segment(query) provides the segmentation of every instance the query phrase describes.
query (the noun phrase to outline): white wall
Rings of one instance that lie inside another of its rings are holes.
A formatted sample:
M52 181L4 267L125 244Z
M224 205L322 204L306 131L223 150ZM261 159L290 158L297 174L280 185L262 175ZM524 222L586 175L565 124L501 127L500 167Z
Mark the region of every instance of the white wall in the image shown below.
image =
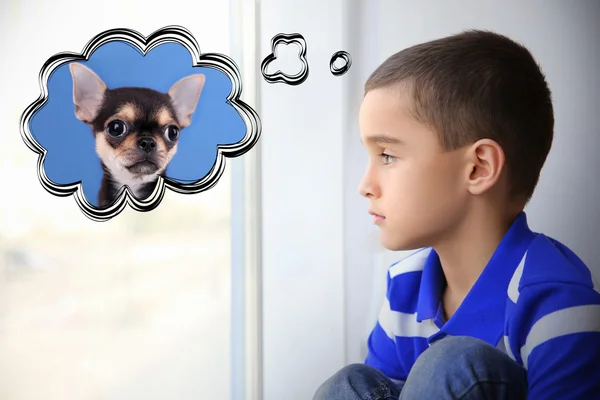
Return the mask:
M295 3L266 0L262 2L262 58L268 54L271 36L281 32L301 32L307 39L310 76L300 87L262 83L261 117L264 124L262 143L263 182L264 358L264 399L309 399L320 382L345 364L364 360L367 331L374 322L383 294L384 273L389 264L404 255L381 250L364 201L355 192L366 161L358 136L356 113L361 99L363 82L376 66L393 53L411 45L471 28L491 29L508 35L528 46L545 71L554 94L556 117L556 138L537 191L527 210L532 228L557 238L572 248L600 275L598 237L600 233L600 181L596 176L600 162L595 153L600 146L598 107L600 96L600 29L595 24L600 18L600 3L592 0L571 3L555 1L462 1L451 5L444 1L400 2L393 0L365 0L320 2L313 0ZM341 49L349 50L354 64L346 75L335 79L328 71L330 54Z

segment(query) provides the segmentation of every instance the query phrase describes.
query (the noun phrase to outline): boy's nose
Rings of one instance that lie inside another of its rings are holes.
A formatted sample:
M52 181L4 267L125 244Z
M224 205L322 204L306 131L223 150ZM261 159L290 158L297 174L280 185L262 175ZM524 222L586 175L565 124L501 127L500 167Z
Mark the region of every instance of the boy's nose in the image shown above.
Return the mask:
M358 190L359 194L364 197L368 197L369 195L369 191L364 183L364 179L359 183Z
M358 187L358 191L360 195L367 198L375 197L379 196L377 187L372 177L372 173L368 170L363 177Z

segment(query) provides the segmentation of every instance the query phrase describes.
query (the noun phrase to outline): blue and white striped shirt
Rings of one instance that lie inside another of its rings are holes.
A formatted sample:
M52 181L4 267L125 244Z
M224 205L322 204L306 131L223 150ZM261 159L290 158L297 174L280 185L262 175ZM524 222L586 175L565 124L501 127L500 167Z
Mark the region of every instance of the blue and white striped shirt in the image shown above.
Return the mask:
M444 322L441 298L445 281L439 258L432 248L424 248L389 267L387 279L387 294L377 322L368 340L368 353L365 363L378 369L392 380L405 380L418 356L428 348L431 343L446 336L468 336L480 339L499 348L528 371L529 399L581 399L600 398L600 287L584 263L563 244L542 234L532 232L528 226L526 216L522 211L506 234L479 278L453 316Z

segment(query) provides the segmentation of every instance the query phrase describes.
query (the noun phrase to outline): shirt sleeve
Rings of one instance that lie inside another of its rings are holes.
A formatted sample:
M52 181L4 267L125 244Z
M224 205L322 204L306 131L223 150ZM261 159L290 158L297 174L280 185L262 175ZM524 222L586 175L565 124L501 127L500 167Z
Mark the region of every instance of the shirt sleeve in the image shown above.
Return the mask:
M529 400L556 399L566 400L577 399L600 399L600 294L590 286L574 283L539 283L522 288L515 306L515 312L508 325L510 349L512 356L528 370Z
M397 353L395 338L390 338L383 328L381 321L382 316L389 312L389 299L390 277L388 271L387 280L387 286L386 295L379 316L378 320L375 325L369 336L367 344L368 351L365 364L377 369L383 373L387 377L396 381L406 379L407 374L401 366Z

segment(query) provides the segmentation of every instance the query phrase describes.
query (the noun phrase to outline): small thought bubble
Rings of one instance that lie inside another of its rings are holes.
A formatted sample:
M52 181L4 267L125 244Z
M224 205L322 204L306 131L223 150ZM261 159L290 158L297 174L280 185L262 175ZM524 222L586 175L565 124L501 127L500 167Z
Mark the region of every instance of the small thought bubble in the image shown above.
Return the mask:
M330 61L330 69L331 73L335 76L340 76L346 73L350 68L352 63L351 59L350 54L345 51L339 51L334 53ZM344 59L344 65L339 68L335 66L335 62L339 59Z
M280 33L272 38L271 43L271 53L261 62L261 71L264 78L268 83L286 83L293 86L300 85L308 78L309 68L306 56L307 49L306 42L303 36L298 33L286 34ZM268 74L267 70L269 65L270 64L277 59L277 49L279 45L288 45L291 44L297 44L300 49L298 55L302 65L301 70L297 75L289 75L279 70L272 74Z
M159 205L167 188L182 194L196 194L214 187L224 172L226 157L238 157L252 148L259 140L261 125L258 114L240 99L242 85L239 71L231 58L221 54L203 54L190 32L179 26L167 26L146 37L135 31L127 29L115 29L102 32L91 40L80 54L63 52L51 57L44 65L39 76L42 94L22 114L20 128L22 137L28 147L39 155L37 163L38 177L43 187L53 195L64 197L73 195L82 212L94 221L106 221L118 215L128 205L138 211L151 211Z

